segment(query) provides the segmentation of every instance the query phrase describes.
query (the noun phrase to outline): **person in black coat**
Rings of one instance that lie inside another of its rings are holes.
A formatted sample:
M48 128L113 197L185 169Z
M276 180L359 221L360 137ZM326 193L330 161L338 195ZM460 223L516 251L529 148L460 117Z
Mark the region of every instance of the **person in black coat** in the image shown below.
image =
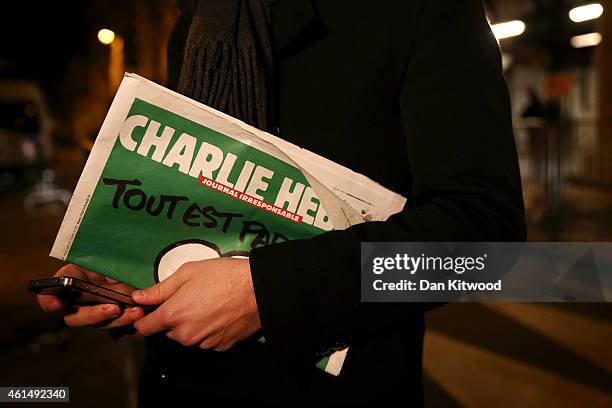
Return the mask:
M141 406L191 400L204 407L209 401L322 404L381 402L410 406L422 405L422 350L425 313L436 304L360 302L360 243L370 241L523 241L526 237L520 179L513 136L508 92L502 74L500 52L479 0L366 1L362 0L270 0L270 41L275 63L272 131L283 138L367 176L408 198L405 209L384 222L365 223L305 240L296 240L254 249L249 260L219 260L188 264L165 282L134 294L134 299L145 304L161 304L157 311L142 318L118 317L148 336L147 361L141 384ZM181 90L180 63L194 5L187 1L171 42L169 85ZM351 344L341 374L336 378L313 367L320 354ZM254 340L263 333L266 338L265 347Z

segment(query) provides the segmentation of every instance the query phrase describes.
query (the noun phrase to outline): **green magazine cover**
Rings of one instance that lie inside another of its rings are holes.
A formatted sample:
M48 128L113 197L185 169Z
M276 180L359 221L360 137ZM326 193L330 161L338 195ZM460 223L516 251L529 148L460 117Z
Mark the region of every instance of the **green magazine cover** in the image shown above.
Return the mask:
M308 238L332 229L343 229L360 222L383 220L402 209L405 199L361 175L210 108L133 74L126 74L103 124L75 191L51 252L51 256L73 263L139 288L147 287L165 279L185 262L224 256L248 257L250 249L294 239ZM347 349L325 358L317 366L335 375L339 374Z

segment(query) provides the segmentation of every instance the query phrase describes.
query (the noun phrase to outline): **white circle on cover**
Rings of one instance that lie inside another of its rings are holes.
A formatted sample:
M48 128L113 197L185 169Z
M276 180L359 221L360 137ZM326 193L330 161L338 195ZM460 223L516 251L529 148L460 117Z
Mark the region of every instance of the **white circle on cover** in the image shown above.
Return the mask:
M180 267L185 263L193 261L198 261L202 260L219 258L220 256L216 250L208 246L201 243L188 243L177 246L165 253L160 260L157 271L159 280L160 282L166 279L174 273ZM232 258L241 259L246 259L249 257L243 256L232 256Z
M198 243L188 243L176 247L170 250L163 255L158 266L158 278L160 282L166 279L174 273L179 267L188 262L201 260L218 258L220 257L217 251L205 245Z

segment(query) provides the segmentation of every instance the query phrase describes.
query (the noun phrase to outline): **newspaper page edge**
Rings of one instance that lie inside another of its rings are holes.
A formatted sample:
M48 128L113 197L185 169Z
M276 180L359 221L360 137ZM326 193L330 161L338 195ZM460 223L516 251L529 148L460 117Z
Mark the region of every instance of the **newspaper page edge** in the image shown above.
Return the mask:
M123 79L119 87L97 136L96 140L75 189L49 255L60 260L66 260L77 233L83 216L87 209L89 202L116 141L123 123L120 119L126 117L133 102L138 81L126 75Z

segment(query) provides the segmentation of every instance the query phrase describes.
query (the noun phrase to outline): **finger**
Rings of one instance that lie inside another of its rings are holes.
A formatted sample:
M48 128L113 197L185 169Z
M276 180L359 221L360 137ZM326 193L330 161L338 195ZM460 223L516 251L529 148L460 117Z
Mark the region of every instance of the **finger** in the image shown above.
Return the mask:
M219 352L223 352L228 350L236 343L232 342L227 342L229 343L225 343L221 344L214 348L214 351Z
M124 326L132 324L144 316L144 312L142 308L138 307L129 307L124 309L123 313L117 318L101 328L106 329L110 329Z
M54 276L58 277L65 276L80 278L82 279L86 277L85 271L73 264L67 264L62 267L56 272Z
M184 275L182 274L175 273L165 280L155 285L148 288L132 292L132 297L135 302L145 305L155 305L160 304L169 298L181 286L184 281Z
M104 276L90 271L73 264L67 264L62 267L54 276L59 277L70 277L79 279L95 283L106 283L106 280Z
M196 331L194 325L186 324L182 324L177 326L176 326L170 331L166 332L167 337L171 339L176 341L182 345L187 346L192 346L197 344L201 342L206 336L206 332Z
M61 310L63 306L63 302L57 296L49 295L37 295L37 300L41 308L46 312L56 312Z
M85 280L99 284L110 283L105 276L96 272L91 271L80 266L73 264L68 264L61 269L56 276L68 276L75 277L80 279Z
M221 337L217 335L211 335L207 337L200 343L199 347L202 349L215 349L220 343Z
M112 284L116 284L121 283L115 279L111 278L107 276L105 278L107 282L111 283Z
M103 284L108 283L106 276L103 275L98 273L75 265L75 269L76 267L84 277L84 279L85 279L98 284Z
M101 305L89 306L80 306L76 308L76 312L71 314L64 315L64 320L67 325L71 327L79 327L93 325L101 323L109 319L117 318L122 313L118 305L102 304Z
M144 336L148 336L159 332L163 330L170 329L177 323L175 312L172 310L167 310L162 306L153 312L136 321L134 324L135 329Z

